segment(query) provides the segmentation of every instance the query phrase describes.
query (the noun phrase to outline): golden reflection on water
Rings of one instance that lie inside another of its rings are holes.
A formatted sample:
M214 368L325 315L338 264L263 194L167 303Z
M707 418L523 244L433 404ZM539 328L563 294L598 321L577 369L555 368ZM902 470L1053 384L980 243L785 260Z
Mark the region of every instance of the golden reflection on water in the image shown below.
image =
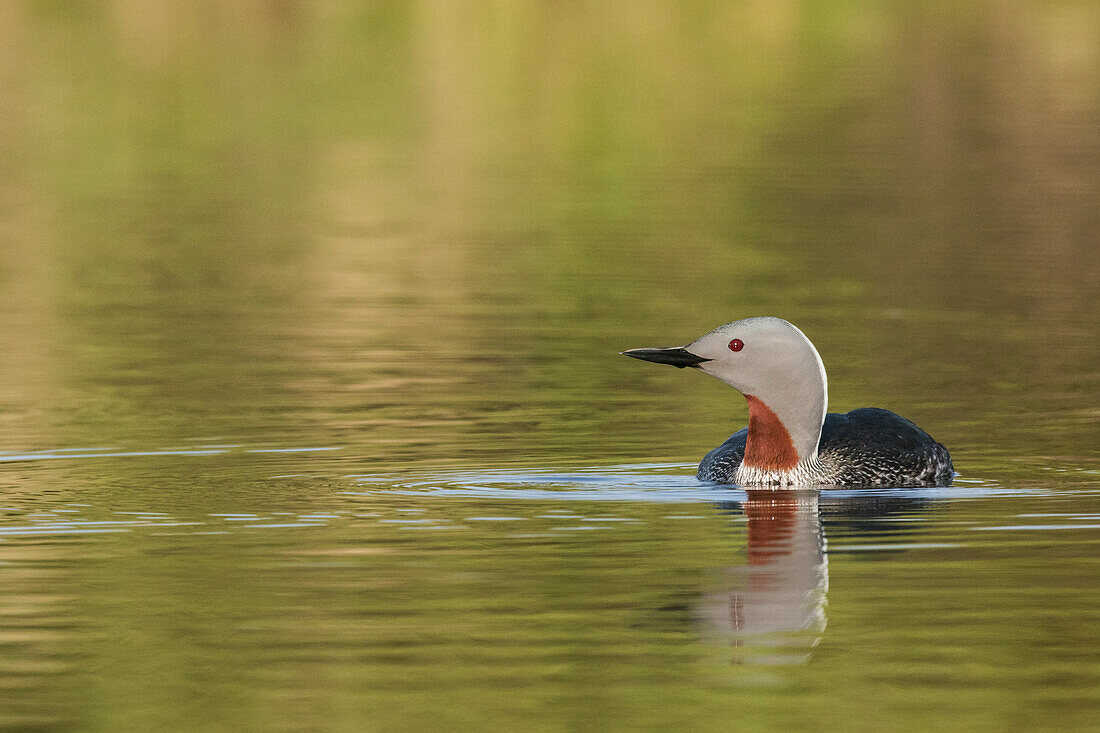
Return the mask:
M19 2L8 6L5 102L2 122L12 161L4 181L4 350L7 441L48 431L47 445L71 440L56 425L76 400L99 429L189 431L186 422L166 416L212 394L242 409L259 401L308 402L320 393L323 412L365 391L406 395L415 383L432 395L507 381L509 369L419 369L415 375L386 373L442 352L464 358L481 350L544 359L543 344L588 347L572 377L633 336L673 336L746 314L780 312L841 354L841 367L903 401L910 390L875 377L886 372L920 384L938 344L971 336L980 348L957 354L968 390L996 387L975 379L1009 357L1038 367L998 381L1017 389L1029 380L1074 370L1081 363L1060 343L1080 338L1076 324L1097 317L1095 224L1097 71L1096 8L1085 3L1004 12L993 2L946 14L865 5L824 13L779 3L694 10L671 4L580 9L419 4L385 9L257 3L232 9L148 3L139 12L126 3L52 11ZM835 395L842 401L868 399L842 378ZM247 427L213 413L211 434ZM1033 335L1053 328L1060 344L1036 343Z

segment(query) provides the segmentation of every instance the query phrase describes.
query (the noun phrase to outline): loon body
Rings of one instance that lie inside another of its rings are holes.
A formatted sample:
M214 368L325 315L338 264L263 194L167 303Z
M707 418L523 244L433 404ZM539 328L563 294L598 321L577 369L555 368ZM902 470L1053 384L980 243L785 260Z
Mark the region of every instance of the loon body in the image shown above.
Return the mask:
M833 485L850 486L947 486L955 475L948 450L909 420L881 408L862 408L843 414L827 413L827 377L817 350L800 330L781 318L759 317L737 321L721 326L684 347L629 350L621 353L635 358L676 366L697 368L733 386L745 396L749 409L749 424L712 451L701 461L697 475L700 480L749 486L789 487Z

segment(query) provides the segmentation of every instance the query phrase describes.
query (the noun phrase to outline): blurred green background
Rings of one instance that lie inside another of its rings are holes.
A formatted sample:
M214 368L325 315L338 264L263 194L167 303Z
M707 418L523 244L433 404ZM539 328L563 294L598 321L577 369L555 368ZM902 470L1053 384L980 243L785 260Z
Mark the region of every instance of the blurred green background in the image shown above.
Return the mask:
M605 403L623 400L623 383L668 384L684 400L719 391L607 357L630 346L684 342L719 323L754 314L776 314L800 324L824 353L838 407L873 399L911 409L954 402L949 390L981 391L991 399L965 407L975 417L1018 415L1034 380L1066 380L1092 367L1098 311L1100 13L1094 3L934 3L918 8L883 2L660 3L12 2L3 8L0 309L3 315L2 444L52 446L95 434L114 440L195 435L271 430L255 413L293 425L331 428L336 407L351 430L418 400L416 413L443 421L490 410L501 416L534 405L613 442L614 416L556 414L561 390ZM491 403L432 416L444 400L474 399L491 383ZM1061 407L1080 410L1081 391L1070 385ZM688 425L684 447L701 440Z

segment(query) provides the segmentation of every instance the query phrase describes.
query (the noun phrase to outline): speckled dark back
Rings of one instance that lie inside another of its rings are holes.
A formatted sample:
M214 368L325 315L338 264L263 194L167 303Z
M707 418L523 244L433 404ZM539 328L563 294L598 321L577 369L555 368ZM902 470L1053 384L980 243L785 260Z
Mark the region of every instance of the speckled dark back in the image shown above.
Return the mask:
M819 457L828 472L834 474L836 483L849 486L862 485L932 486L949 484L955 473L947 449L912 422L890 411L879 408L861 408L845 414L830 413L826 417L819 446Z

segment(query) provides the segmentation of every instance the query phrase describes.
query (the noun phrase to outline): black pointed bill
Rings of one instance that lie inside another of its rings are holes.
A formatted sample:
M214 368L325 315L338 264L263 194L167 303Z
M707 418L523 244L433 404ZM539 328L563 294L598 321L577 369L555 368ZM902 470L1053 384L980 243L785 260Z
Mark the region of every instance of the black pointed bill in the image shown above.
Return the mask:
M627 350L619 353L627 356L656 363L672 365L678 368L697 367L704 362L710 361L710 359L698 356L681 347L670 347L666 348L640 348Z

